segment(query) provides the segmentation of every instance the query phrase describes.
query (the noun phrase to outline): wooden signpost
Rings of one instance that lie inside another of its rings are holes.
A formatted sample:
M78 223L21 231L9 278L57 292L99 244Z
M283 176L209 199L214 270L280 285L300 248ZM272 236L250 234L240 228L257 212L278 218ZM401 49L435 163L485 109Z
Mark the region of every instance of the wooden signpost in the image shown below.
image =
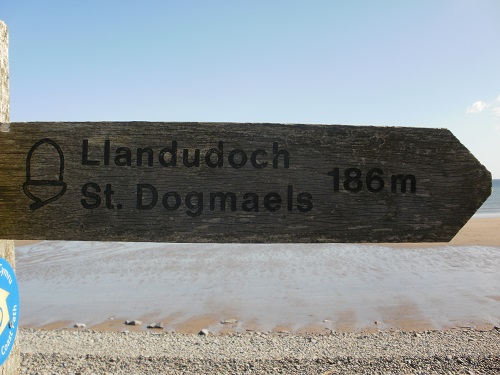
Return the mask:
M152 123L144 122L112 123L13 123L0 125L0 238L22 239L182 242L422 242L449 241L485 201L491 190L491 175L447 129L326 125L244 124L236 123Z
M491 175L449 131L441 129L353 126L211 123L9 123L9 91L7 26L0 22L0 239L0 257L15 267L13 239L184 242L417 242L449 241L485 201L491 191ZM19 349L4 321L1 328L8 340L2 345L2 354L13 346L12 352L0 367L0 374L16 374L20 372ZM18 311L16 305L12 311L9 327L14 327ZM10 268L5 263L3 275L10 275ZM2 289L5 305L9 292Z

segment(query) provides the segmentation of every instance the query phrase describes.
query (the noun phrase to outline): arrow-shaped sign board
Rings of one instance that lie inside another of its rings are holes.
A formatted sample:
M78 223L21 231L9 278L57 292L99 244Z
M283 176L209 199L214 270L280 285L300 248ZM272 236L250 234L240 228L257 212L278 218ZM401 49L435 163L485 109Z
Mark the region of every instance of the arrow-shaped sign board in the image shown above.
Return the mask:
M449 241L485 201L491 192L491 175L448 130L427 128L284 124L104 122L100 123L20 123L2 124L0 130L0 238L22 239L181 242L423 242Z

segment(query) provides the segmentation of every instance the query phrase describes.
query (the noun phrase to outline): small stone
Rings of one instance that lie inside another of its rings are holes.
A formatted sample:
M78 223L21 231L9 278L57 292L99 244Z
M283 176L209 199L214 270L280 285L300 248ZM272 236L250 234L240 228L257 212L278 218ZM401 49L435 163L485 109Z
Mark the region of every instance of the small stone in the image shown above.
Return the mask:
M238 320L234 319L227 319L229 320L224 320L219 323L223 324L234 324L238 323Z
M374 324L377 325L378 325L378 321L375 321Z
M86 325L83 323L75 323L73 327L76 328L82 328L80 329L86 328Z
M203 336L208 336L209 334L209 330L207 329L203 329L197 334Z
M448 355L446 356L447 360L452 360L453 357L450 355Z
M413 336L419 338L417 337L421 337L422 336L418 333L416 331L413 335Z
M332 321L328 319L324 319L323 322L326 323L330 322Z
M130 325L137 326L142 325L142 321L138 320L127 320L126 322L125 320L125 325Z
M152 329L163 329L163 323L161 322L157 322L159 323L152 323L147 326L147 328Z

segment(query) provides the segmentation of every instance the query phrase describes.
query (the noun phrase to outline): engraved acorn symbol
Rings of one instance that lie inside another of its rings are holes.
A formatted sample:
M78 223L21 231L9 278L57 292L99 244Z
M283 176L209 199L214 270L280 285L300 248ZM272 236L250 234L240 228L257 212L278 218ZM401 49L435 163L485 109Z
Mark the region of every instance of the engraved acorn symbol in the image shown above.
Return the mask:
M64 155L59 145L49 138L44 138L34 144L27 155L26 164L26 181L23 185L23 190L26 195L35 202L28 207L33 211L59 199L65 192L67 188L67 184L63 181L64 169Z

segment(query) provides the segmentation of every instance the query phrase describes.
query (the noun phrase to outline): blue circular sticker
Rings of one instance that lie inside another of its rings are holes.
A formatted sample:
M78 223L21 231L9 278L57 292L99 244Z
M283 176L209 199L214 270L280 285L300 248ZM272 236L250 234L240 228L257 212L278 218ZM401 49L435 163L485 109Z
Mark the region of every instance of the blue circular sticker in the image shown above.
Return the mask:
M19 310L19 295L16 277L14 271L8 261L4 258L0 258L0 365L2 365L8 357L14 344L18 326Z

